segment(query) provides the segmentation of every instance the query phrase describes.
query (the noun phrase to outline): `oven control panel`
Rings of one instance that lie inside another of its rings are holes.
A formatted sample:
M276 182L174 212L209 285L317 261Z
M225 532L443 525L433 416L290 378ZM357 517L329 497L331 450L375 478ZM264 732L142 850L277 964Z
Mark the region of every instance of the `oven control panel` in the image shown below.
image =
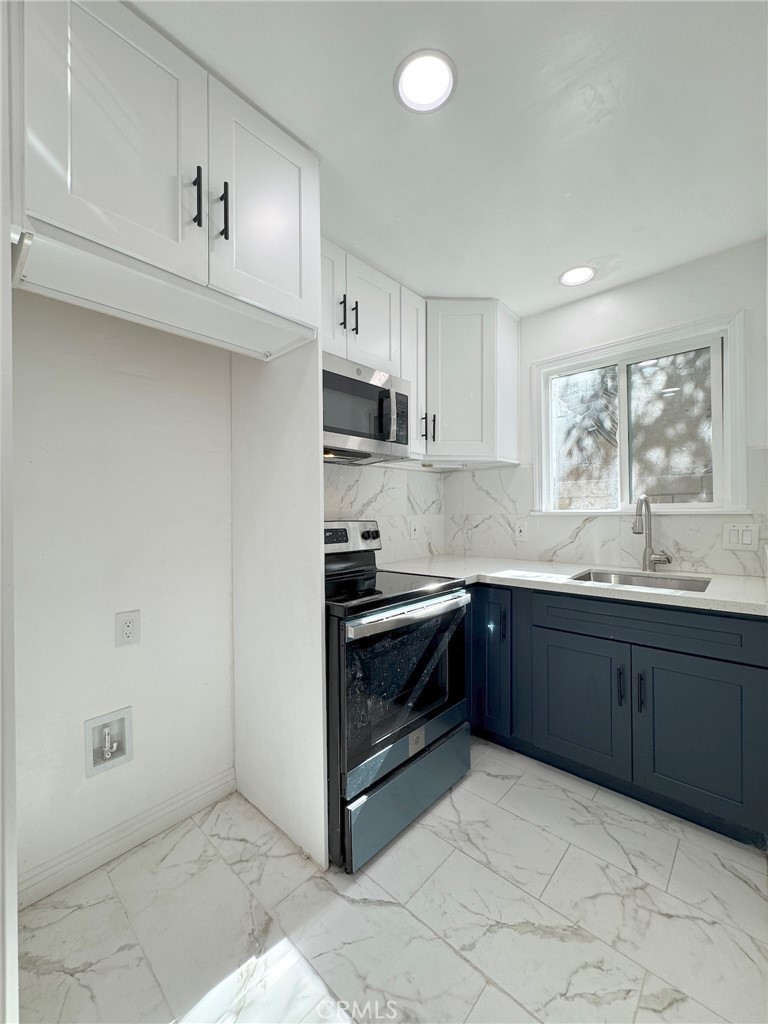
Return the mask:
M376 521L332 521L324 523L324 542L326 554L372 550L381 550L380 532Z

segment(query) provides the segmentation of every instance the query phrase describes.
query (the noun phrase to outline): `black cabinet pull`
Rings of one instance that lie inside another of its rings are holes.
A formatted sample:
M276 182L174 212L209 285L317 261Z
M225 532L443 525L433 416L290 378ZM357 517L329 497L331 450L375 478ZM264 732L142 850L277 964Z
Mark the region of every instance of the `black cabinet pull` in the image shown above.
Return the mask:
M507 634L507 613L505 608L502 612L501 623L501 638L502 642L506 640Z
M351 308L355 315L355 324L351 331L357 335L359 333L359 303L357 300Z
M345 292L342 299L339 304L342 308L342 320L339 325L346 330L347 326L347 296Z
M623 670L620 666L616 671L617 685L617 702L619 707L623 706L624 702L624 693Z
M433 414L432 421L432 441L435 442L436 440L436 414Z
M193 222L202 228L202 187L203 181L202 172L202 168L199 164L196 169L196 176L192 184L196 187L196 214L193 218Z
M644 676L642 673L638 673L637 680L637 686L638 690L637 695L637 712L642 713L645 700L644 689Z
M229 222L229 183L225 181L223 187L223 192L220 197L220 201L224 202L224 226L220 233L227 241L230 237Z
M424 432L420 435L423 439L427 440L427 414L425 413L421 418L424 422Z

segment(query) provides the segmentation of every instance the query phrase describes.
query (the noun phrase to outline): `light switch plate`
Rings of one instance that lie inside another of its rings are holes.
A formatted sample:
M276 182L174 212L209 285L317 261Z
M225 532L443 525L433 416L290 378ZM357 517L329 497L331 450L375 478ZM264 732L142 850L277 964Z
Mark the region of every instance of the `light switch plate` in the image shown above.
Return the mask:
M727 523L723 525L723 550L743 550L758 551L759 542L759 526L754 523Z

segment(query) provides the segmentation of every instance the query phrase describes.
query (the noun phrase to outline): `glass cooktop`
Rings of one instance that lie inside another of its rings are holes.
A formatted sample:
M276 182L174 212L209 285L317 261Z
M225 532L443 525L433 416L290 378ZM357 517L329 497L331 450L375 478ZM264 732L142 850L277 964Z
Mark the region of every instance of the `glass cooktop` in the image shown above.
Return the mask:
M424 597L462 587L462 581L441 577L428 576L381 570L370 570L357 574L325 579L326 603L332 612L339 615L351 616L367 609L394 604L400 601Z

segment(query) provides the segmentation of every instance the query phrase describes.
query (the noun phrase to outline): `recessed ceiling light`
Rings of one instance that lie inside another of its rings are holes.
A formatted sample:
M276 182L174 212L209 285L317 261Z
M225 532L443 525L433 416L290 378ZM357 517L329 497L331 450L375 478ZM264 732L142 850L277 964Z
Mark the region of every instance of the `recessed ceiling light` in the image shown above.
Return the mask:
M403 59L396 72L394 82L395 92L401 103L409 109L418 112L430 112L444 105L450 97L455 89L457 78L455 66L447 54L434 50L420 50Z
M570 269L562 273L559 277L559 281L562 285L569 286L574 286L584 284L593 279L596 273L595 268L584 266Z

